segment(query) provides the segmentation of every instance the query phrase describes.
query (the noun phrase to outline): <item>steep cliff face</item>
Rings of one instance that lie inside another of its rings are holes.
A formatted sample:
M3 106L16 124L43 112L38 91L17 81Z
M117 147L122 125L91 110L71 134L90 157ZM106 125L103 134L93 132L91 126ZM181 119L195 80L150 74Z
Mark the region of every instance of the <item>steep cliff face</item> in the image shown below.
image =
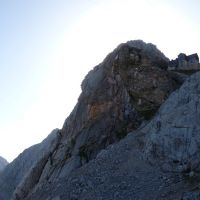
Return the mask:
M32 192L34 192L42 185L53 182L59 178L66 177L75 169L80 167L94 158L95 158L99 151L109 145L116 142L125 137L127 133L138 128L143 123L150 119L172 91L181 86L166 69L169 60L152 44L147 44L142 41L131 41L120 45L111 53L107 56L103 62L90 71L81 85L82 91L77 104L72 112L65 122L61 131L62 137L61 142L52 153L46 164L42 167L43 171L39 175L37 184L30 184L30 187L24 187L24 183L15 190L13 198L18 199L22 199ZM29 182L31 175L23 181L25 183Z
M130 132L125 138L118 143L111 145L107 148L99 153L95 159L91 161L86 165L72 172L69 176L55 181L48 185L44 185L28 197L27 200L36 199L79 199L83 200L104 199L108 200L117 199L121 200L126 199L138 199L147 200L151 199L168 200L180 199L187 200L198 200L200 193L199 185L200 181L200 162L199 158L200 154L200 129L199 125L200 103L200 73L197 73L192 76L182 85L180 89L172 93L159 110L156 115L146 126L142 127L138 130Z
M7 176L10 180L15 179L14 183L4 184L0 185L0 198L7 200L12 194L12 199L18 200L25 199L49 199L53 198L53 194L51 190L56 194L60 191L65 196L68 189L56 190L56 184L71 184L68 178L72 176L73 172L79 173L79 168L85 169L84 165L88 166L88 162L92 163L100 151L109 145L118 142L130 132L143 128L156 113L159 108L172 92L178 88L187 77L178 73L170 72L166 70L168 65L169 59L164 56L153 44L147 44L140 40L128 42L120 45L111 53L106 57L104 61L88 73L81 85L82 91L77 104L71 114L65 121L62 130L57 130L55 136L48 145L42 145L45 149L43 154L41 148L29 149L23 153L12 163L7 167L6 171L0 181L4 181ZM20 169L22 166L22 162L26 163L24 172L19 172L15 168ZM27 163L28 157L33 152L32 162ZM150 157L147 151L143 154L137 154L143 157ZM147 168L147 173L150 168L148 163L141 161ZM128 154L123 154L124 158L129 162ZM150 141L148 138L149 143L141 142L150 148ZM111 168L114 161L110 156L111 162ZM152 167L152 177L155 170ZM140 146L137 142L135 143L136 147ZM46 193L44 188L49 192ZM61 199L68 199L68 197L63 198ZM119 154L120 158L123 155Z
M0 155L0 172L5 168L8 163L7 160L6 160L2 157Z
M187 173L193 175L200 173L200 159L199 161L200 152L199 148L200 142L200 95L200 73L195 73L191 78L186 81L180 89L172 94L161 107L155 118L142 130L148 133L147 137L145 140L146 144L145 151L147 154L147 158L149 155L153 155L158 158L162 164L164 169L171 171L182 173Z

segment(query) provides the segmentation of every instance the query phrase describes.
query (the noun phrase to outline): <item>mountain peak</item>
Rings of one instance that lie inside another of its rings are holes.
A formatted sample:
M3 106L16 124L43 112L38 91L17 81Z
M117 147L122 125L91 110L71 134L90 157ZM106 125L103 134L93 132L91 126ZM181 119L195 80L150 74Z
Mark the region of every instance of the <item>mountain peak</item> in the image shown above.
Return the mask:
M169 60L157 47L157 46L151 43L146 43L142 40L131 40L126 43L131 47L137 48L142 50L147 53L150 57L156 59L161 58L167 61L169 61Z
M196 71L200 70L200 66L198 54L197 53L193 54L187 56L186 54L182 53L181 52L175 60L171 60L168 65L168 70L183 71Z
M50 136L40 144L32 147L25 151L8 166L0 176L0 182L5 183L0 185L0 198L18 200L27 199L95 199L96 195L101 199L113 199L115 195L119 199L135 199L135 195L140 199L156 199L159 195L155 189L163 183L163 191L168 189L169 184L159 177L167 176L171 185L174 179L176 183L180 181L176 178L170 178L174 170L180 167L174 164L179 163L176 158L180 159L178 148L181 147L180 152L183 153L184 148L189 148L191 154L195 160L186 157L190 154L184 155L189 161L182 161L194 167L197 161L195 154L198 148L188 147L186 142L191 132L194 137L192 141L196 141L195 122L198 122L198 94L192 90L198 90L198 76L192 76L193 81L187 82L188 75L167 70L170 61L155 45L138 40L124 42L106 56L102 63L93 68L86 76L81 85L82 91L72 112L66 119L61 130L55 129ZM163 158L167 163L163 167L170 166L170 175L162 171L159 163L163 164ZM189 60L197 57L193 55L188 57L181 54L179 57ZM119 198L115 191L114 185L121 184L115 188L124 195ZM6 180L13 180L11 186L6 187ZM102 190L105 186L109 192L102 195ZM180 138L182 143L178 143L178 134L181 134ZM188 108L183 105L179 111L179 105L187 104ZM137 188L138 184L140 188L144 187L145 192ZM32 154L31 162L26 162ZM191 91L188 91L187 85L191 86ZM188 96L189 92L197 97ZM179 120L175 120L177 112ZM87 183L88 178L93 183ZM136 192L131 193L134 187ZM125 195L122 190L127 190ZM150 195L145 197L146 192ZM184 122L188 123L186 128ZM125 184L121 183L122 178ZM174 114L169 114L175 110ZM188 121L192 121L191 126ZM96 194L91 193L95 190ZM173 145L173 151L170 150Z

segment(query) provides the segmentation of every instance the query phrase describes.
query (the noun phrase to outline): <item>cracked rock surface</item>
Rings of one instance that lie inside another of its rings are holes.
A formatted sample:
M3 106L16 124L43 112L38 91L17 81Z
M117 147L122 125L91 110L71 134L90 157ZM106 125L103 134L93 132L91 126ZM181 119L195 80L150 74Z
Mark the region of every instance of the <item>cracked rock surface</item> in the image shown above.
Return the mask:
M200 99L200 73L196 73L185 82L180 89L171 94L167 101L163 104L154 118L145 126L136 131L131 132L122 140L118 143L109 146L100 152L95 159L86 164L82 167L74 171L66 178L62 178L50 184L43 185L43 187L30 195L26 200L39 199L47 199L51 200L55 197L59 197L59 199L79 199L83 200L102 199L127 199L146 200L151 199L172 200L176 199L193 200L199 199L200 190L199 187L200 180L199 171L199 155L200 151L199 146L199 138L200 134L198 121L200 108L196 102Z
M22 199L38 191L43 185L50 184L58 179L67 178L75 169L79 168L95 158L98 153L109 145L119 141L129 132L138 128L143 123L152 118L162 103L166 100L170 93L179 87L181 83L166 70L168 59L157 49L155 45L147 44L142 41L130 41L120 45L104 59L104 61L89 72L82 83L82 92L74 109L70 115L66 120L61 131L61 140L57 147L52 153L51 157L45 164L41 173L37 179L39 181L21 193L16 190L15 195L18 199ZM30 181L26 180L25 183Z
M140 40L136 40L121 44L97 66L87 74L81 85L82 91L77 104L70 115L65 121L62 130L55 130L50 138L41 143L26 150L7 167L0 179L0 198L6 200L36 199L40 200L115 199L180 199L194 184L187 183L187 178L196 177L199 165L196 158L199 154L198 149L198 119L199 108L197 103L199 91L198 80L199 73L188 79L186 75L166 70L168 65L169 59L152 44L148 44ZM186 79L188 80L181 86Z

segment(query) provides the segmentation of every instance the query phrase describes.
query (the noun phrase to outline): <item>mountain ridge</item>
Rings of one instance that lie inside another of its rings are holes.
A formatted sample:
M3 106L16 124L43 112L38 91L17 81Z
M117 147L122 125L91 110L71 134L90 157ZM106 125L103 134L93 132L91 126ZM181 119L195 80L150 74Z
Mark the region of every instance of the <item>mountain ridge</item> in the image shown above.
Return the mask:
M45 150L37 150L35 156L29 164L24 163L26 169L24 173L12 187L4 184L7 190L0 185L0 197L6 200L11 198L15 200L28 199L95 199L92 193L82 197L82 190L79 192L72 182L72 176L76 176L75 173L79 173L77 184L85 184L79 181L81 171L87 174L87 168L94 165L93 173L95 178L95 168L98 169L95 163L99 163L110 150L112 155L109 159L105 159L104 167L109 166L112 168L115 161L110 158L120 156L115 160L122 159L123 154L125 159L124 162L118 161L130 172L132 165L135 170L141 165L144 174L138 174L135 172L131 172L132 176L138 176L141 180L145 179L145 175L148 171L151 175L146 177L147 183L154 175L156 178L154 187L162 183L160 178L155 176L157 170L161 176L169 176L169 181L178 181L178 178L171 177L173 173L165 174L155 162L161 161L161 158L154 157L153 151L158 151L153 148L161 144L152 138L155 138L155 127L160 130L164 131L162 123L158 121L154 122L161 108L165 105L165 101L173 95L175 91L179 91L185 83L190 84L187 80L192 80L185 74L167 70L169 65L170 61L156 46L150 43L146 43L141 40L136 40L121 44L103 60L103 61L87 74L81 85L82 91L77 104L69 116L65 121L62 129L54 131L54 137L48 143L40 143ZM14 168L20 168L19 158L16 158L14 167L10 164L11 173L5 173L0 176L0 182L6 179L2 177L7 177L11 180L16 172ZM112 199L115 191L110 188L111 196L106 192L104 199ZM124 154L122 152L126 145L124 141L136 147L134 148L128 145L128 154ZM143 181L139 186L149 187L148 191L152 193L152 188ZM112 149L116 149L122 144L117 156L114 156ZM130 198L142 199L137 195L134 197L132 192L127 190L130 194ZM64 183L75 193L66 190L62 187ZM127 157L132 151L136 157L132 158ZM125 194L116 194L116 198L121 195L118 199L123 198ZM129 184L135 187L136 182L132 179L133 183L129 182ZM119 168L122 174L125 173L124 168ZM22 153L20 158L25 159L25 153ZM115 171L119 176L121 176L117 168ZM149 162L148 159L152 160L153 168ZM167 152L168 156L176 152ZM95 190L98 193L97 197L102 198L99 192ZM110 174L110 167L107 171L108 175ZM169 162L175 163L176 159ZM167 188L167 183L162 187ZM181 139L185 142L185 136ZM143 195L141 194L138 189L138 195ZM151 195L158 195L156 192ZM171 163L169 166L175 167ZM116 183L120 181L116 178ZM108 187L105 181L105 187ZM161 120L165 121L165 117ZM100 187L98 191L102 191ZM42 151L46 152L41 154ZM101 176L105 178L103 174Z

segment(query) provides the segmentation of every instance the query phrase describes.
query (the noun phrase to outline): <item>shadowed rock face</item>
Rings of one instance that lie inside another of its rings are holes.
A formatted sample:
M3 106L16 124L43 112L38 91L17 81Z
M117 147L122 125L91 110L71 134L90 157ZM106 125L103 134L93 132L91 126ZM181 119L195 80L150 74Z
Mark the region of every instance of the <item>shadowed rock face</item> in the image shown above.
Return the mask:
M151 199L167 200L182 199L199 199L200 191L198 187L200 180L200 164L199 159L200 153L199 120L200 112L199 108L200 82L200 73L195 74L185 81L186 76L166 70L169 60L152 44L147 44L137 39L120 45L106 57L104 61L89 72L82 83L82 92L74 109L65 122L62 129L54 139L43 155L27 168L26 173L15 185L16 189L9 190L14 191L12 199L16 200L49 199L47 200L81 199L140 199L144 200ZM180 55L179 60L185 60L189 63L195 63L198 58L194 55L190 56ZM173 92L184 82L181 88ZM5 195L0 197L6 200ZM0 187L0 195L2 190Z
M4 158L0 156L0 172L5 168L8 163Z
M200 72L195 74L185 81L181 88L172 93L160 108L155 117L145 126L128 134L125 138L118 143L109 146L100 152L95 159L91 161L86 165L72 172L68 177L64 177L56 180L50 184L46 184L30 195L26 200L37 199L77 199L83 200L104 199L108 200L117 199L121 200L126 199L138 199L147 200L151 199L168 200L180 199L187 200L198 200L200 196L200 191L199 187L200 179L200 126L199 119L200 111Z
M131 41L120 45L111 53L106 57L104 61L89 72L82 83L82 92L74 109L70 115L66 120L61 131L62 137L56 149L52 152L37 179L37 183L28 185L31 187L24 187L20 186L15 192L14 199L24 199L25 197L37 192L43 185L50 184L57 180L70 175L72 171L78 168L96 157L99 151L109 145L116 142L125 137L128 132L135 130L144 122L152 118L152 117L171 92L181 85L174 79L168 71L164 70L168 64L168 60L154 45L145 43L141 41ZM30 174L23 182L29 183Z

